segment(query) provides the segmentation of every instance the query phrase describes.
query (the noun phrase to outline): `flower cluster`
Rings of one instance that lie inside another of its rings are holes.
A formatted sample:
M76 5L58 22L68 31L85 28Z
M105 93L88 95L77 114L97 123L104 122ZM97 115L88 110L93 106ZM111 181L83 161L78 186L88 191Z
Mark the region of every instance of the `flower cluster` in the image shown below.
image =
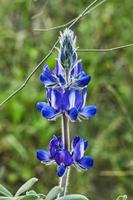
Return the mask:
M86 74L84 71L80 60L77 59L76 46L75 47L76 39L72 31L67 28L59 38L60 44L59 55L54 68L52 72L48 65L44 65L43 70L40 76L41 83L46 87L47 102L37 102L37 109L41 114L45 118L49 120L54 120L58 117L62 115L69 119L70 121L74 122L77 120L88 119L94 117L96 113L96 106L92 105L86 105L87 90L87 86L91 79L91 76ZM93 167L93 159L88 156L84 156L84 152L85 152L88 146L88 142L79 136L75 136L72 142L72 149L73 150L69 151L68 147L65 147L65 139L66 135L61 137L53 136L50 142L49 146L49 150L37 150L37 157L41 162L46 164L55 163L58 165L58 175L59 177L63 176L65 172L69 167L73 165L81 169L85 170L89 169Z
M59 38L60 42L61 48L59 52L59 56L57 60L56 65L53 71L49 69L48 65L45 65L43 71L40 76L41 83L45 85L46 89L47 97L47 102L38 102L37 107L38 111L42 114L43 117L49 120L55 120L56 118L64 113L69 119L73 122L77 120L86 119L93 117L96 113L96 107L93 105L89 105L85 106L86 100L87 90L86 88L91 79L91 76L86 74L83 70L81 60L77 60L76 48L75 47L76 38L74 38L73 32L67 28Z
M63 176L67 168L73 165L79 168L84 170L91 169L93 166L93 159L89 156L84 156L84 152L87 150L88 146L88 141L84 140L82 137L76 136L74 138L72 142L72 152L70 152L67 150L63 148L63 143L61 137L59 137L53 136L50 142L49 146L49 150L38 150L36 154L37 154L37 158L42 162L40 163L49 164L56 163L58 166L57 172L59 177Z

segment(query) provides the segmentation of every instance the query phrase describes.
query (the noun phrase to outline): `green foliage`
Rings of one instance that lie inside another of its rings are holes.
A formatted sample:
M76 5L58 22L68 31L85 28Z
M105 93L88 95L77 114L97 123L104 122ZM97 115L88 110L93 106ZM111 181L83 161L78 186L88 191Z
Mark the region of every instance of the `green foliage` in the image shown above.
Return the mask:
M37 178L33 178L29 180L19 188L15 195L16 196L18 196L27 191L39 180Z
M3 199L8 200L42 200L46 197L44 195L40 194L38 194L34 191L29 191L31 188L38 180L37 178L32 178L29 180L21 186L18 190L15 195L12 195L4 186L0 185L0 193L4 195L5 196L0 196L0 200L5 200ZM25 193L27 194L22 194Z
M87 200L89 199L84 196L79 194L70 194L72 195L68 195L58 198L58 200Z
M4 194L3 195L8 197L12 197L12 194L2 185L0 185L0 194Z
M133 150L133 124L132 120L133 116L133 94L132 90L133 68L133 48L105 53L79 53L78 57L82 59L84 70L93 76L88 89L88 103L97 105L98 111L96 118L80 123L71 124L71 137L76 134L80 134L85 138L89 140L89 150L87 153L93 157L95 161L95 166L91 171L78 173L73 167L71 171L72 176L70 180L69 193L83 193L91 199L105 200L103 199L112 200L119 194L128 194L128 198L132 200L133 194L132 186L133 168L133 158L132 154ZM12 91L22 84L23 81L32 70L46 54L53 44L60 31L42 32L37 32L32 29L52 27L59 24L62 24L75 17L92 1L88 0L79 1L75 0L68 1L62 0L51 1L41 0L31 1L33 0L1 0L0 3L0 101L4 100ZM33 176L37 177L41 181L34 187L41 193L47 193L49 189L58 184L58 178L56 175L56 167L52 166L49 167L41 165L35 158L35 153L36 149L46 149L48 142L52 135L61 133L60 124L60 120L53 122L49 122L43 119L36 110L35 106L37 101L44 101L45 97L43 86L39 83L39 77L42 67L32 78L24 90L6 104L0 111L0 183L7 186L14 194L18 186ZM132 0L112 0L105 3L90 14L84 17L80 21L73 29L77 36L77 45L81 48L108 48L130 43L133 43L133 34L132 21L133 17L132 6ZM56 50L47 61L52 70L55 64Z
M62 192L62 188L58 186L56 186L50 190L45 199L46 200L54 200L57 196L59 194Z
M121 195L115 200L127 200L127 195Z

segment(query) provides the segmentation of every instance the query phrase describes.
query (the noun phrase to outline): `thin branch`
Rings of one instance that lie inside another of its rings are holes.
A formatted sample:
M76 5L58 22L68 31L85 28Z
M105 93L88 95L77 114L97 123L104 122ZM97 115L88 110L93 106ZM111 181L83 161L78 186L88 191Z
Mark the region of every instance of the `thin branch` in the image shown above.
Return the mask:
M41 29L33 29L34 31L47 32L52 30L56 30L67 27L69 25L77 19L78 18L75 18L73 19L68 22L64 24L49 28L43 29L39 28ZM104 2L108 0L102 0L101 2L94 6L90 9L88 10L90 11L86 11L83 15L82 17L88 14L104 3ZM96 0L95 3L97 2Z
M99 0L97 0L93 1L88 7L87 5L86 9L75 19L74 20L70 25L68 28L70 28L78 21L79 21L80 18L83 17L86 12L90 13L91 8L90 10L90 8Z
M118 50L131 47L133 46L133 43L129 44L116 47L104 49L77 49L77 52L107 52L111 51Z
M39 68L43 62L47 60L50 56L58 43L58 39L54 44L50 51L49 52L41 61L36 67L29 75L21 86L17 89L10 95L2 102L1 101L0 108L8 101L13 97L25 87L28 82L34 74Z
M42 63L48 59L52 53L59 41L59 40L58 38L52 47L49 51L49 52L41 61L29 75L21 86L8 96L5 100L1 102L0 107L0 108L12 98L19 92L24 89L27 84L31 78L40 67ZM87 12L89 12L89 10L93 4L96 4L94 3L98 1L96 0L94 1L84 9L82 13L67 27L70 28L77 23L78 19L79 21L81 17L82 18L83 15Z

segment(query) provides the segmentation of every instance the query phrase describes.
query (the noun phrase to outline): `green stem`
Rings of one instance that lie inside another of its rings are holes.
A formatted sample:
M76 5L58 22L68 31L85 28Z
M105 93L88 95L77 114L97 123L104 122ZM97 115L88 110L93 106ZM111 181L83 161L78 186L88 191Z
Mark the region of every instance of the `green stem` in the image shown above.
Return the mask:
M68 150L69 152L70 150L70 140L69 125L69 121L67 117L66 118L65 114L63 114L62 119L62 137L64 149ZM61 192L60 197L65 195L66 194L68 185L69 179L70 168L67 168L65 174L64 173L63 177L60 178L60 187L64 188L63 189L62 194Z

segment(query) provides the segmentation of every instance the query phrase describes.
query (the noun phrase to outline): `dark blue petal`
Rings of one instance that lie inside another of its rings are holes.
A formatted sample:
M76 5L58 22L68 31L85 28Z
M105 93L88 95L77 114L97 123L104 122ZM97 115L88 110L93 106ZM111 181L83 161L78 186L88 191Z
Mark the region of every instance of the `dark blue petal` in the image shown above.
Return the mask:
M58 77L59 79L59 83L60 81L61 85L65 85L66 83L65 78L64 80L63 76L59 75Z
M81 95L81 100L82 98L81 103L82 101L80 108L81 109L85 106L87 94L87 88L83 88Z
M75 106L79 111L79 109L82 105L82 93L78 92L80 91L78 90L75 91L76 98L75 102Z
M79 78L75 83L78 87L84 87L90 82L91 78L89 75L85 75L80 77Z
M51 101L51 94L52 88L46 88L47 99L49 103L50 106L52 104L50 103Z
M83 169L89 169L93 167L94 163L94 162L92 158L88 156L86 156L82 157L78 162L78 165Z
M54 75L50 70L48 66L49 65L45 65L43 71L43 72L40 76L40 81L47 86L51 86L57 84L57 79Z
M62 75L61 76L65 79L66 78L66 74L65 70L59 61L57 61L57 63L53 72L56 76Z
M65 165L63 166L70 166L71 165L73 160L72 159L72 155L66 150L61 150L57 151L57 152L55 156L55 160L58 165L63 164Z
M49 149L51 156L54 157L56 153L59 149L63 149L63 145L61 137L59 137L53 136L50 142Z
M80 136L75 136L73 140L73 147L74 149L76 145L79 141L80 139Z
M60 165L58 168L57 173L58 171L58 176L60 177L64 175L66 168L64 165Z
M69 100L70 90L68 89L66 89L65 93L63 95L63 101L62 99L63 103L63 109L67 111L67 109L68 111L70 107Z
M51 96L51 106L53 107L58 111L62 110L62 95L63 95L60 89L54 89L53 91L52 89Z
M77 140L74 145L75 145L73 153L73 159L76 161L80 160L84 155L84 141L82 137L78 138L77 139Z
M78 76L82 71L82 66L80 61L77 61L77 62L71 70L70 73L71 77L75 77L74 78L78 77Z
M91 105L89 106L85 106L80 112L80 116L84 118L90 118L95 116L96 112L96 106Z
M56 117L56 112L54 108L50 106L44 106L42 110L42 116L46 118L47 119L52 119Z
M68 96L69 100L69 109L73 108L74 106L75 108L76 95L76 90L73 88L69 89L70 92L69 93L69 98Z
M88 141L86 140L84 140L84 151L86 151L88 147Z
M60 56L61 62L64 62L66 58L64 51L61 51L61 55Z
M38 150L37 152L36 150L36 155L38 160L45 162L47 162L51 161L51 156L49 151L43 150Z
M68 89L67 89L64 95L64 106L67 106L65 107L66 111L67 111L74 107L76 107L78 110L80 106L81 107L82 100L80 92L76 89L72 88Z
M86 151L88 147L88 141L87 140L83 140L83 138L79 136L75 136L73 140L73 148L75 148L75 146L76 146L78 142L83 141L84 141L84 151Z
M73 64L75 62L77 58L77 53L75 52L77 51L73 52L72 56L73 60Z
M68 112L69 117L71 121L76 121L78 116L78 112L77 108L71 108Z
M41 112L44 107L47 106L48 106L48 104L44 102L38 102L36 106L38 111Z

